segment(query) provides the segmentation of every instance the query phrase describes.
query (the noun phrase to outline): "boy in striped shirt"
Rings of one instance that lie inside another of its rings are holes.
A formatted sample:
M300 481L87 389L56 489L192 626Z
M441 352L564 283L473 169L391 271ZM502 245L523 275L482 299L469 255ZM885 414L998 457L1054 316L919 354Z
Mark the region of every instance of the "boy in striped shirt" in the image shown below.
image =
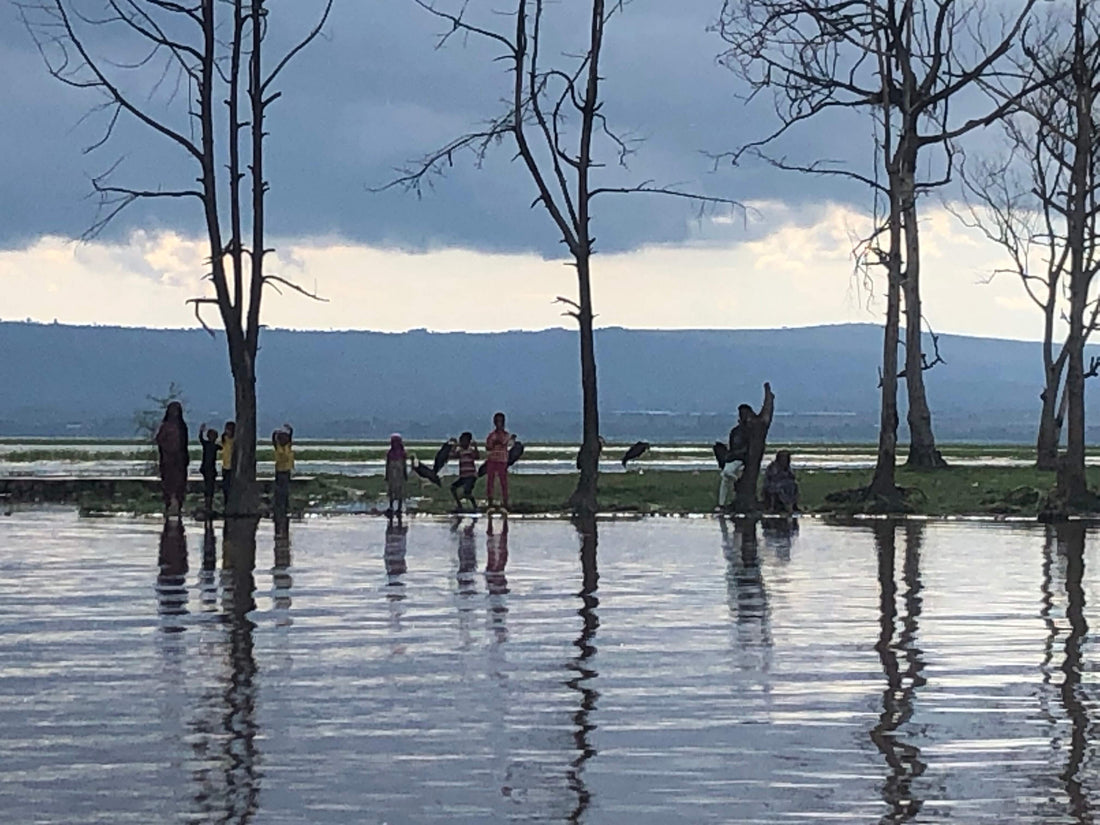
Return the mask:
M459 463L459 478L451 484L451 491L456 503L456 510L462 510L462 498L469 499L472 508L476 510L476 501L473 495L473 491L477 478L477 470L476 463L480 456L477 447L473 442L473 434L469 431L461 433L458 444L451 448ZM463 492L461 497L458 492L461 487Z

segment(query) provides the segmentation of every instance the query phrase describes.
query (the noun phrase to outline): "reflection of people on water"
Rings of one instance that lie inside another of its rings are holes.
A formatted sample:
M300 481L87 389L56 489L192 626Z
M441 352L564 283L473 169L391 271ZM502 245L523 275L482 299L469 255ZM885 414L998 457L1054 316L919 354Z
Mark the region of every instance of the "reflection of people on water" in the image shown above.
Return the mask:
M498 530L495 526L493 517L489 515L486 531L486 544L487 558L485 572L486 583L489 595L489 611L490 625L498 644L507 640L506 618L508 613L508 607L505 597L509 592L505 570L508 560L508 515L503 513Z
M391 577L391 585L393 583L392 578L400 576L407 572L406 560L408 527L399 520L389 519L387 525L385 536L384 555L384 562L387 575Z
M293 582L292 577L289 571L291 563L291 549L290 536L284 522L282 530L277 524L274 540L274 564L272 570L273 596L273 605L279 616L276 621L277 626L290 626L291 621L287 614L292 604L291 589Z
M783 562L789 562L791 558L792 547L799 532L799 524L797 518L783 517L767 518L762 521L762 533L765 546L772 552L777 559Z
M476 521L471 520L463 527L461 518L456 518L452 525L452 532L456 534L458 539L457 550L458 567L457 576L460 583L468 583L472 581L472 574L477 570L477 564L475 534Z
M493 516L488 516L487 534L487 551L486 574L487 579L499 578L505 587L507 583L504 574L508 559L508 534L509 528L508 517L505 513L501 518L499 531L494 528Z
M156 582L156 589L158 600L158 613L163 616L169 616L185 614L188 595L185 581L188 570L188 554L183 524L179 520L171 519L165 521L160 538L158 564L159 570ZM164 626L166 632L177 632L183 630L181 626Z
M217 563L217 541L213 521L207 518L204 525L202 564L198 582L201 603L203 612L212 612L216 610L217 588L214 575Z

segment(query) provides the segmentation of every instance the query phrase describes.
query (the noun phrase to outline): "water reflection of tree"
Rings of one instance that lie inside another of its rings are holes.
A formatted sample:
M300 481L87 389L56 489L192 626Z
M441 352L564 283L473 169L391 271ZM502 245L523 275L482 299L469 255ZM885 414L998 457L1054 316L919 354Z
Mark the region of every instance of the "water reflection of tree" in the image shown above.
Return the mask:
M890 770L883 785L882 795L890 810L880 821L885 824L907 822L919 813L924 802L914 794L913 783L927 768L918 748L899 737L898 730L913 717L916 690L925 684L923 653L917 645L921 607L920 549L923 539L924 523L907 521L905 528L906 541L903 576L906 588L903 598L905 612L901 619L901 629L895 644L894 634L898 617L895 551L897 524L884 520L873 527L877 555L880 590L880 634L876 646L887 682L883 695L883 710L869 736L883 755ZM905 671L900 667L899 652L904 659Z
M192 723L192 747L199 764L192 773L196 786L194 800L203 821L248 823L258 810L260 787L258 736L256 713L257 693L253 633L255 626L248 615L255 607L255 583L254 576L257 520L251 519L230 519L225 524L221 581L221 615L224 631L220 639L218 683L203 692Z
M723 554L727 563L726 573L727 597L731 617L735 619L741 644L745 647L760 647L770 651L772 644L769 602L759 558L758 520L749 518L735 520L732 525L724 516L719 521L722 537ZM766 657L760 667L765 672L769 671L770 657Z
M591 801L591 796L584 779L584 766L597 752L590 740L590 734L597 726L590 720L600 694L592 685L598 676L592 661L597 649L594 643L599 622L596 610L599 604L597 593L599 576L597 566L598 528L594 517L578 518L575 523L581 543L582 587L578 595L582 603L578 613L582 621L580 633L573 643L578 652L567 666L574 674L565 684L579 694L580 706L573 716L573 737L577 756L571 761L568 777L570 787L577 796L577 803L567 820L572 823L580 822Z
M1062 666L1061 701L1071 725L1070 741L1065 768L1061 774L1069 801L1071 818L1078 823L1094 822L1089 788L1083 781L1085 764L1089 755L1089 742L1091 723L1088 710L1088 697L1082 680L1083 660L1083 646L1089 628L1084 614L1085 598L1083 586L1086 527L1078 521L1055 526L1055 536L1058 554L1065 564L1066 617L1069 624L1069 633L1066 638ZM1053 647L1053 633L1048 642Z

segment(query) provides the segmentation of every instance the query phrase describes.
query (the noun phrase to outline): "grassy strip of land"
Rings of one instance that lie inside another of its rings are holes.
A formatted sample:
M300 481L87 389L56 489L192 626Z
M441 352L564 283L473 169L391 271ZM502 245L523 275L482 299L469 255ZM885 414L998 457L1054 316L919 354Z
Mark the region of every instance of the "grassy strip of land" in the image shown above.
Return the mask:
M966 467L930 472L898 471L898 482L907 492L905 503L909 512L931 516L1036 516L1054 484L1053 474L1029 468ZM600 505L602 511L645 514L688 514L714 511L718 482L717 472L647 471L643 473L607 474L600 478ZM292 484L292 512L380 512L386 508L384 478L323 475ZM155 485L136 481L114 484L110 495L90 485L82 489L79 481L75 482L71 498L84 513L156 513L162 507ZM575 482L573 475L515 475L510 478L512 513L564 513ZM827 497L868 484L869 471L803 471L799 476L802 510L808 513L850 513L860 508ZM455 508L448 488L449 476L439 488L411 477L408 485L412 511L439 515ZM1089 469L1090 487L1100 488L1100 468ZM484 504L485 482L480 480L475 492L480 504ZM201 503L193 485L190 506Z

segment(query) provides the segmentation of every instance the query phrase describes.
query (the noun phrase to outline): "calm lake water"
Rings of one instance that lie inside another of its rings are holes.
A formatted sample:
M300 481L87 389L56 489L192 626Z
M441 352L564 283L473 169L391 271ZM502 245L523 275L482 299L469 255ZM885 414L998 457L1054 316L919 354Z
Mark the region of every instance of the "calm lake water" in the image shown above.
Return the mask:
M1097 537L1079 525L1059 528L940 522L835 526L805 519L797 531L705 519L604 522L583 537L567 522L530 520L449 522L416 519L399 531L376 519L347 517L292 523L286 540L261 523L250 573L248 541L190 522L179 528L133 519L81 520L69 512L31 509L0 520L0 809L11 823L412 823L581 822L586 823L1093 822L1100 788L1093 742L1097 687L1086 618L1096 600Z

